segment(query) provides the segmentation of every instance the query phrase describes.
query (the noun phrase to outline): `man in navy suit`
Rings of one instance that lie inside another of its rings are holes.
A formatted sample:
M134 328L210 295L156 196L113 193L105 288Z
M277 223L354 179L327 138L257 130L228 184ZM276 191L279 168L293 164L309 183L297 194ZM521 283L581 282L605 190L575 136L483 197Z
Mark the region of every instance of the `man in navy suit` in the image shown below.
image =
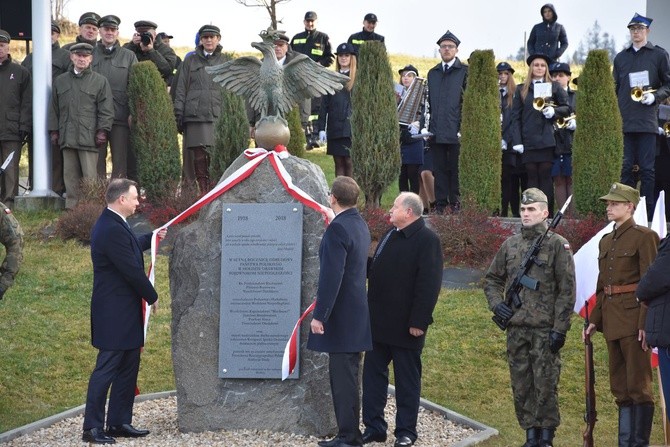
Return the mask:
M92 343L99 351L96 364L89 381L84 420L82 441L99 444L115 444L115 437L141 437L150 434L148 430L135 429L131 424L136 384L140 360L140 350L144 343L142 298L152 305L157 299L157 293L144 272L143 251L150 248L152 233L136 238L125 219L134 213L139 203L136 182L120 178L111 181L106 192L107 207L96 222L91 234L91 255L94 271L94 279L91 306L91 323ZM105 418L105 403L111 386L107 419L107 433L103 429ZM159 237L164 238L167 230L160 230Z
M360 188L352 178L339 175L333 183L329 201L335 216L323 235L319 252L320 270L316 304L313 315L307 349L329 353L329 368L331 389L338 430L337 436L331 440L318 442L323 447L362 446L362 435L359 428L360 409L359 394L359 368L362 351L370 350L372 346L370 323L366 292L366 268L370 237L367 225L356 209Z

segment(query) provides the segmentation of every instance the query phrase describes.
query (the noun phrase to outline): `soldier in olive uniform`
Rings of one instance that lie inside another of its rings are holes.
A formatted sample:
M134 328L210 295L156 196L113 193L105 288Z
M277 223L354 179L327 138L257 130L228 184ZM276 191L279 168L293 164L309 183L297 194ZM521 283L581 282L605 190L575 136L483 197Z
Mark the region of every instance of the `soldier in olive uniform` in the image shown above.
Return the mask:
M651 353L646 344L644 328L647 308L640 306L635 294L638 282L656 257L659 238L655 232L643 226L637 225L632 217L640 199L639 192L632 187L614 182L608 194L599 199L607 202L607 220L614 222L614 230L602 238L599 244L599 273L596 292L596 304L591 314L591 323L585 331L590 334L595 330L602 331L607 343L609 359L610 388L619 410L619 446L648 446L654 410L654 405L651 385L652 377L650 358Z
M22 250L24 245L23 238L23 232L18 222L8 207L0 202L0 243L5 247L6 255L4 260L0 266L0 300L2 299L8 288L12 285L21 265L23 258Z
M500 248L486 274L484 291L490 308L495 315L509 321L507 332L507 352L516 414L520 426L526 430L527 440L523 447L551 446L556 428L560 423L557 390L560 374L561 363L559 351L564 344L575 302L575 272L573 258L568 241L560 235L550 232L545 239L537 256L538 261L530 269L527 275L539 282L539 290L534 290L524 287L520 294L522 306L514 311L505 300L506 288L516 275L522 260L533 244L547 229L548 206L546 194L536 188L530 188L523 192L520 209L522 224L521 232L507 239Z

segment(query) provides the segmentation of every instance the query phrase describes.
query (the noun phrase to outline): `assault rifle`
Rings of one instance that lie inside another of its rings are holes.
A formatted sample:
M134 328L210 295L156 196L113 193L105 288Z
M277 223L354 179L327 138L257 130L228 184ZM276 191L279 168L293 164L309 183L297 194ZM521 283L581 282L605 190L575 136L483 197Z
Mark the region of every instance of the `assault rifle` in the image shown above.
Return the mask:
M520 265L512 282L506 291L505 298L505 303L514 310L520 308L523 304L519 296L523 286L532 290L538 290L540 285L538 280L531 278L528 273L534 264L540 266L537 256L549 231L555 229L560 221L571 200L572 196L569 196L563 207L553 218L544 233L537 237L524 257ZM491 318L501 330L506 330L509 323L509 319L505 319L495 315Z
M586 409L584 419L586 423L586 427L583 436L583 447L594 447L593 431L597 420L595 385L595 379L593 357L593 347L590 335L585 332L589 325L588 299L585 303L584 341L585 347L585 399Z

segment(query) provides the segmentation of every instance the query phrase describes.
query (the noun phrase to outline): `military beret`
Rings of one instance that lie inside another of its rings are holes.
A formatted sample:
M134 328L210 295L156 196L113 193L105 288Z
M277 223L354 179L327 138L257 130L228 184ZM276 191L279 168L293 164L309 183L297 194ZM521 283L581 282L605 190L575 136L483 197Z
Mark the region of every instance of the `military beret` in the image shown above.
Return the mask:
M653 19L645 17L637 13L635 13L633 17L627 26L627 27L631 28L629 27L637 25L642 25L648 28L649 28L653 20Z
M11 38L8 32L0 29L0 42L2 42L9 43L11 40Z
M537 188L529 188L522 192L521 204L526 205L533 203L540 202L548 203L548 199L544 192Z
M100 27L118 28L121 22L120 18L114 15L108 15L103 17L99 20L98 25Z
M417 68L410 64L409 64L404 67L398 70L398 72L401 76L404 72L412 72L416 75L414 76L419 76Z
M509 63L505 62L500 62L496 67L497 72L505 71L509 71L513 75L515 71Z
M77 43L73 45L69 48L69 49L71 53L86 54L92 54L94 47L91 45L87 43Z
M353 45L346 42L339 45L338 46L335 53L336 55L345 54L356 54L356 50L353 46Z
M305 13L304 20L317 20L317 13L313 11L309 11Z
M52 20L51 23L51 30L52 32L61 33L61 30L59 24L54 20Z
M97 13L93 12L87 12L83 14L80 17L78 24L80 26L87 24L93 25L97 27L100 19L100 17Z
M147 30L150 29L154 29L158 28L158 25L154 22L146 20L141 20L134 23L134 25L135 29L139 31L141 29Z
M201 36L209 34L220 36L220 28L214 25L208 24L210 25L204 25L199 29L198 34Z
M602 201L629 202L633 203L636 207L639 202L640 198L639 191L631 186L625 185L621 183L616 182L612 184L612 185L607 195L600 197L601 202Z
M528 57L526 61L528 66L530 66L532 62L536 59L540 58L544 60L546 60L545 61L548 67L552 62L552 61L546 54L542 53L536 53L529 56Z
M369 13L364 16L364 21L367 21L371 23L376 23L378 20L377 15L373 13Z
M447 32L440 37L437 42L437 45L440 45L442 41L447 40L449 40L453 42L457 47L460 45L461 41L452 33L448 30L447 31Z
M559 72L566 73L567 75L571 75L570 67L569 64L560 62L556 62L550 65L549 70L551 74L556 73L561 73Z

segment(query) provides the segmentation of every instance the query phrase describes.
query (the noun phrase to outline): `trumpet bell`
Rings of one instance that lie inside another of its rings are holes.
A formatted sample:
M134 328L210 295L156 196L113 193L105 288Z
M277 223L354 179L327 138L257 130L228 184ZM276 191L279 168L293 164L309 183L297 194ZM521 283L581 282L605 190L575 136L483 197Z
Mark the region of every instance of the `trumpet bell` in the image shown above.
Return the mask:
M550 101L548 101L544 98L540 97L533 99L533 106L535 110L540 111L547 107L555 107L554 103Z
M640 87L633 87L630 94L631 98L633 101L637 102L641 101L646 93L652 93L656 91L656 89L650 89L644 90Z
M662 127L665 137L670 138L670 121L668 121L664 123Z
M564 118L562 117L557 118L555 123L557 128L562 129L566 127L569 122L570 121L576 118L576 114L573 114L569 116Z

